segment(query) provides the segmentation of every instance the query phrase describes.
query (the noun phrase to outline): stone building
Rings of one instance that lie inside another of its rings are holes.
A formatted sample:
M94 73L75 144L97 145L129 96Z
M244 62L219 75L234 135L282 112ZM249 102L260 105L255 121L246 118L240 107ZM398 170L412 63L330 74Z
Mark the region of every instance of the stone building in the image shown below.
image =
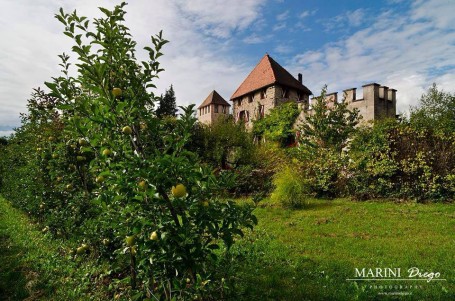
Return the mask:
M343 91L343 98L338 100L338 92L325 94L325 100L329 107L335 102L342 101L347 102L347 108L351 110L358 109L361 116L362 116L361 123L366 123L370 121L388 118L396 118L396 89L392 89L386 86L382 86L376 83L372 83L361 86L363 87L363 97L358 99L356 93L356 88L347 89ZM305 117L312 113L311 109L302 111L298 117L297 124L305 119ZM314 101L314 99L320 97L318 96L311 98L310 104Z
M225 100L214 90L213 90L198 108L198 120L203 123L210 124L217 120L221 116L225 116L229 115L229 110L231 105Z
M291 74L266 54L236 90L230 98L233 104L233 115L236 121L245 122L247 128L252 128L253 121L263 117L268 114L271 109L283 103L291 101L297 102L302 110L297 122L304 120L306 115L311 114L310 97L312 93L307 87L302 84L302 75L298 73L298 79L294 78ZM343 99L351 110L357 108L363 117L362 122L366 122L386 118L396 118L396 90L376 83L372 83L363 86L363 98L356 99L356 88L347 89L343 91ZM218 104L225 108L230 105L214 90L199 107L199 121L209 124L218 118L221 108L216 111L212 105ZM326 102L331 103L339 101L337 93L331 93L326 95ZM228 115L228 110L222 112Z
M302 84L302 75L298 74L298 79L295 78L267 54L266 54L241 84L233 94L230 99L233 103L233 113L235 120L244 122L248 128L252 128L252 121L263 117L273 108L283 103L290 101L296 101L302 103L303 107L308 107L309 101L309 97L312 93L309 89Z
M362 86L363 90L363 98L360 99L356 99L356 88L344 90L344 100L347 104L348 108L351 109L358 108L361 116L363 116L362 122L371 121L386 118L396 118L396 94L397 90L386 86L382 86L376 83L371 83Z

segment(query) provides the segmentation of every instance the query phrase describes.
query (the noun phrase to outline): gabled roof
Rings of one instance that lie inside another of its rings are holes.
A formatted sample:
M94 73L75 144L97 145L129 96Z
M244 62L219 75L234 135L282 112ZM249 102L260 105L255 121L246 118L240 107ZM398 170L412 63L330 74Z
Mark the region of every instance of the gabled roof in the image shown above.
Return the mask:
M217 104L230 107L231 105L225 100L214 90L209 94L209 95L202 103L198 108L198 109L206 106L210 104Z
M267 54L266 54L237 89L231 97L231 100L265 87L275 84L280 84L285 86L294 88L311 96L312 92L295 78L291 74L275 61Z

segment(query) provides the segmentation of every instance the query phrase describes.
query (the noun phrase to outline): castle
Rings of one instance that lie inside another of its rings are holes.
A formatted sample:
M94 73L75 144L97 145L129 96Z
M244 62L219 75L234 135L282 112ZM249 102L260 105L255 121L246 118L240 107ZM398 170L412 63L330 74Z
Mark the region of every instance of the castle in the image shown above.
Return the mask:
M302 74L298 74L298 79L294 77L267 54L266 54L231 96L230 100L233 108L232 113L236 121L243 121L247 128L252 128L253 121L264 117L273 108L285 102L296 101L303 110L298 120L304 119L307 114L311 114L310 98L313 94L302 82ZM349 109L358 109L363 118L361 122L366 122L386 118L396 118L396 90L376 83L363 85L363 98L356 99L356 88L344 90L343 100ZM229 110L230 104L219 95L216 91L212 91L198 108L198 120L203 123L210 124L220 117L230 114ZM326 95L326 102L338 101L338 93L331 93Z

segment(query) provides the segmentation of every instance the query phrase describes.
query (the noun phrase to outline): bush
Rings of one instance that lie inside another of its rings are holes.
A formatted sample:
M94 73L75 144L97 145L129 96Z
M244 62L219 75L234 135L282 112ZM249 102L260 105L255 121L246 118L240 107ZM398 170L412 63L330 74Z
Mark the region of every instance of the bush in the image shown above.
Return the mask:
M272 201L282 204L283 207L293 208L295 209L303 207L305 202L307 198L308 191L301 176L299 174L296 168L292 168L288 166L286 166L276 173L273 179L273 183L275 188L271 196Z
M388 120L375 123L373 127L368 127L361 129L352 141L350 147L349 181L348 185L350 194L356 199L381 198L396 198L411 199L419 201L441 201L452 200L455 196L451 188L451 180L455 172L455 137L437 132L430 128L422 128L420 124L416 125L405 121L400 123L394 120Z

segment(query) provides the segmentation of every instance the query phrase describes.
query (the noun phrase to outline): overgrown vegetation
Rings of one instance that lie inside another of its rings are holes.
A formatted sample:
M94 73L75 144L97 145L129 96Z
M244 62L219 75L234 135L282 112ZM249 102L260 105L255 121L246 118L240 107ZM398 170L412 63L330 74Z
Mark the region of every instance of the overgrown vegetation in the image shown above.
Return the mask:
M301 111L296 103L291 102L272 109L269 115L254 122L252 133L231 118L221 118L210 127L197 123L192 106L182 107L180 116L176 117L175 96L172 85L162 98L153 95L154 81L162 71L158 60L166 43L161 34L152 37L153 47L145 47L150 59L141 63L135 59L136 45L123 23L125 12L123 3L111 11L101 7L104 17L93 20L93 32L89 20L74 13L68 14L62 10L55 16L65 27L64 34L73 39L75 62L66 54L60 55L62 74L46 84L51 92L35 89L28 104L28 114L22 116L22 126L8 139L0 139L0 188L3 195L36 222L42 234L22 226L29 221L2 201L1 249L12 247L29 254L15 264L15 256L6 251L7 270L0 279L9 283L16 279L18 284L10 289L16 299L36 293L61 299L190 300L257 299L333 299L340 296L365 297L368 291L345 281L349 271L366 256L378 250L391 251L380 255L398 265L410 265L419 253L416 246L434 235L447 244L447 224L437 217L452 219L449 206L439 204L426 208L411 202L398 204L333 202L326 200L342 196L360 200L384 198L420 202L447 202L455 199L455 130L454 95L440 90L434 85L421 97L419 108L412 108L410 119L377 121L361 126L358 111L349 111L344 103L327 103L324 88L299 128L295 122ZM259 233L249 233L247 240L235 247L234 242L257 223L252 205L228 200L232 197L250 197L263 220ZM32 290L23 290L29 277L20 270L23 264L28 267L37 261L36 270L43 274ZM405 259L392 244L402 239L402 235L416 235L419 241L401 241L413 254ZM423 267L438 268L450 276L450 261L437 255L439 261L423 260ZM446 286L442 285L416 296L451 297ZM66 267L60 275L51 275L59 265ZM431 232L430 236L420 235L411 229ZM0 286L3 295L9 294L9 286ZM422 249L429 253L437 248L433 245ZM18 228L18 237L11 237L13 227ZM34 233L29 243L25 233ZM357 242L366 249L352 247ZM371 237L384 240L376 244ZM36 245L44 250L31 251ZM390 238L392 232L399 236Z
M276 142L284 147L295 141L295 133L294 124L300 112L297 103L293 102L288 102L272 109L270 111L268 115L254 122L253 133L258 141L263 139L270 142Z
M138 300L149 299L168 300L195 299L218 299L227 293L227 288L217 270L225 252L246 227L252 227L256 222L251 208L220 197L220 192L227 184L227 177L218 177L200 163L196 154L190 150L192 133L196 120L193 116L193 106L183 108L179 118L158 118L155 111L154 80L162 70L158 60L167 41L163 39L161 33L151 38L153 47L145 47L150 60L138 62L135 57L136 45L124 24L125 2L111 10L100 8L105 17L93 20L94 32L89 20L74 13L68 14L61 9L56 18L65 26L64 34L74 41L73 52L75 56L76 76L71 76L72 60L67 54L60 55L62 74L46 84L51 93L36 89L28 105L29 113L23 117L23 125L10 140L1 157L2 175L2 193L16 206L27 212L42 223L43 230L58 238L64 238L76 243L74 250L76 257L82 261L89 255L109 264L109 276L106 284L110 287L110 297ZM82 291L91 283L81 282L77 289Z

